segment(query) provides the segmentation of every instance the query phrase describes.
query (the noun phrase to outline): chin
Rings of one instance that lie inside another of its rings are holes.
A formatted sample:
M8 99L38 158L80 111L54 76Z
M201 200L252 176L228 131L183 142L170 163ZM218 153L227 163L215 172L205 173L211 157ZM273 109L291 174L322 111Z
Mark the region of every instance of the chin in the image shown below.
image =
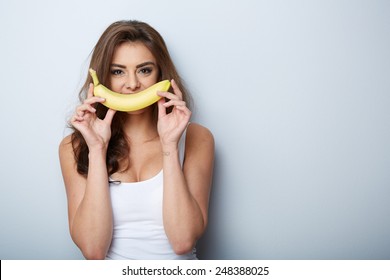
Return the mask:
M127 112L127 114L132 115L138 115L142 114L146 112L150 112L152 108L152 106L148 106L148 107L138 110L129 112Z

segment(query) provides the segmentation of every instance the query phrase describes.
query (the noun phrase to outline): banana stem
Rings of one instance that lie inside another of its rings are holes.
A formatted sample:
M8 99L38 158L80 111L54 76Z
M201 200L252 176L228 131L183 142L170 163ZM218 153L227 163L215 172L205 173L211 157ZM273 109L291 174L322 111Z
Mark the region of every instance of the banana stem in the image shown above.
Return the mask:
M92 78L94 86L98 86L99 85L99 81L95 70L91 69L89 69L89 72Z

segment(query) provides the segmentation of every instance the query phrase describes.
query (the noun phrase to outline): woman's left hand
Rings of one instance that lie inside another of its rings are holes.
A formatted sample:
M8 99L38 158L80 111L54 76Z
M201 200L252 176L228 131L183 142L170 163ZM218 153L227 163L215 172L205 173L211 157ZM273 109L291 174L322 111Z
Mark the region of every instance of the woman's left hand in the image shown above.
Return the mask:
M162 97L158 102L158 121L157 125L158 131L163 148L177 148L178 142L182 134L187 126L191 116L191 112L188 108L183 100L182 92L177 85L174 80L171 80L171 85L174 93L166 92L158 92L158 95ZM168 113L166 112L166 108L173 106L172 112ZM170 99L166 102L165 98Z

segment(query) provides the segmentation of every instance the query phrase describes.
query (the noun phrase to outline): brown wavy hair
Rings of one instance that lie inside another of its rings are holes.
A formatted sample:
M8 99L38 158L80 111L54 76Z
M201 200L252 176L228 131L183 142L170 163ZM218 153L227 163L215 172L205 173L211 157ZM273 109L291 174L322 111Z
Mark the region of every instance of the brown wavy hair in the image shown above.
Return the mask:
M162 36L153 28L149 24L139 21L132 20L128 21L119 21L112 24L104 31L94 48L92 52L89 68L95 69L97 73L99 81L110 88L109 82L110 66L116 46L126 42L141 42L146 46L156 59L159 75L158 80L173 79L175 80L183 94L183 99L189 108L192 100L185 86L174 65ZM128 144L128 140L123 130L123 126L126 113L117 112L114 117L111 126L111 137L108 147L106 160L108 176L118 171L124 171L129 167L128 156L130 149ZM77 166L77 170L79 174L86 176L88 172L89 161L88 154L89 152L88 147L82 135L78 130L71 126L73 130L71 137L71 141ZM80 91L79 96L81 102L85 101L89 85L93 81L89 75L86 80ZM107 108L98 102L96 108L97 117L102 118L106 115ZM153 105L153 113L156 124L157 122L157 104ZM168 111L172 110L169 107Z

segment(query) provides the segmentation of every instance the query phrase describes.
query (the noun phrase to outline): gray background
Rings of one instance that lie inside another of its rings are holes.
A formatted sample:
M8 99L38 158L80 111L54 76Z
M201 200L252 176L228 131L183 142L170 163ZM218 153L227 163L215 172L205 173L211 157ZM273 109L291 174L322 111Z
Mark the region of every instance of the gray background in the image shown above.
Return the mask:
M162 34L180 71L195 98L194 120L210 128L216 139L216 159L214 183L211 197L210 222L206 233L199 244L199 257L207 259L390 259L390 109L390 1L286 1L207 1L100 1L26 1L0 1L0 61L1 97L0 124L1 128L0 197L0 259L79 259L83 257L71 240L68 232L66 198L58 161L58 144L67 133L65 122L77 103L77 92L86 75L89 54L101 33L112 22L121 19L138 19L148 22Z

